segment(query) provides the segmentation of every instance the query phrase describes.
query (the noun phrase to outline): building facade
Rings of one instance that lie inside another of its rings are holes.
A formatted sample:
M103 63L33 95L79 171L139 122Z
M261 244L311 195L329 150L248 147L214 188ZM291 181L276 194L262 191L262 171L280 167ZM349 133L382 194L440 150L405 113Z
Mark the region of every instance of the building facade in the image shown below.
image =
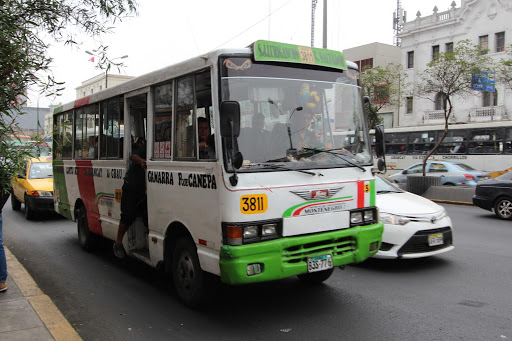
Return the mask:
M388 64L392 63L397 64L401 64L401 49L397 46L380 43L373 43L346 49L342 51L346 58L346 59L354 62L358 65L360 70L362 70L366 67L384 67ZM392 106L384 106L378 113L383 119L384 128L390 128L396 125L399 108Z
M418 81L418 73L424 70L436 53L453 51L454 44L459 41L467 39L474 44L489 49L488 55L495 61L509 58L504 50L512 44L512 0L462 0L459 8L454 0L446 11L439 11L436 5L431 15L424 16L418 11L414 20L404 23L402 31L398 36L401 41L401 61L408 74L410 82ZM496 83L496 92L474 91L474 95L465 98L455 97L452 100L454 110L450 119L449 123L469 123L505 120L509 120L512 116L512 91L505 88L503 84ZM439 102L434 95L429 99L412 96L406 99L400 109L399 116L400 126L408 126L444 124L444 114Z
M82 82L82 85L76 88L76 99L81 98L87 96L105 89L111 87L115 86L133 78L133 76L119 75L103 73L87 80Z

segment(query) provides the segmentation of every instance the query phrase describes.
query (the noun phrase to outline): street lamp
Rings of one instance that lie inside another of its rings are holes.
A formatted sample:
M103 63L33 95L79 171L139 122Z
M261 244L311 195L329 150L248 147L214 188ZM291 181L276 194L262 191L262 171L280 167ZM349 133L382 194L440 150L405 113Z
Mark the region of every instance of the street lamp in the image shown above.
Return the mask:
M105 58L106 64L107 65L105 69L105 90L108 86L108 71L110 70L112 62L115 60L120 59L124 59L128 57L128 55L123 55L125 56L118 57L111 59L109 59L105 57L105 53L103 53L103 57ZM88 51L84 51L88 54L93 56L97 56L97 54L98 50L92 50L93 52Z

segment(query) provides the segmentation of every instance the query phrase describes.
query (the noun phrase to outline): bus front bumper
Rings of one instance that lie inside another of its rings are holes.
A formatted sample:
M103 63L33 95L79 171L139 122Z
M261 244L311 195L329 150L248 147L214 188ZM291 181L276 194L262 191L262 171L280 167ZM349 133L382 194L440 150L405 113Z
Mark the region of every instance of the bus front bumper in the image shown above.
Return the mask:
M383 224L379 222L375 224L307 235L289 237L239 246L233 246L225 245L221 247L220 257L221 281L227 284L244 284L262 282L281 279L307 273L307 258L325 255L331 255L334 267L361 262L372 256L379 250L383 231ZM255 274L251 269L258 269Z

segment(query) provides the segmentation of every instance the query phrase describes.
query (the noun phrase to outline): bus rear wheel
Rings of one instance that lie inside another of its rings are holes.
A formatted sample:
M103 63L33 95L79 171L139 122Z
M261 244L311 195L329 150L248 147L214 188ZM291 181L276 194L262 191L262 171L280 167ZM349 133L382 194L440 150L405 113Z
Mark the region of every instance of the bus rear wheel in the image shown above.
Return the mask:
M77 211L77 227L78 237L80 245L84 250L88 251L92 251L97 245L97 236L95 235L89 230L87 216L87 212L85 206L80 206Z
M191 307L198 307L203 305L210 301L213 297L216 284L211 275L205 272L201 269L197 253L197 249L194 243L190 238L183 237L177 240L172 259L172 265L171 270L174 286L179 297L182 302Z
M303 274L297 276L300 280L306 283L311 284L319 284L323 282L329 278L332 274L334 270L334 268L333 268L326 270L322 271Z

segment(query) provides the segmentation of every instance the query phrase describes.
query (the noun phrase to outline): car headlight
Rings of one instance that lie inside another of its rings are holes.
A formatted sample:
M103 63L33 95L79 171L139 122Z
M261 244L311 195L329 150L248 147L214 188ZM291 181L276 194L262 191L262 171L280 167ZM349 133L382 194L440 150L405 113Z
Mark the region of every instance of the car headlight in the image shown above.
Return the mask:
M410 219L406 217L382 212L381 211L380 216L381 221L385 224L398 225L405 225L410 222Z

